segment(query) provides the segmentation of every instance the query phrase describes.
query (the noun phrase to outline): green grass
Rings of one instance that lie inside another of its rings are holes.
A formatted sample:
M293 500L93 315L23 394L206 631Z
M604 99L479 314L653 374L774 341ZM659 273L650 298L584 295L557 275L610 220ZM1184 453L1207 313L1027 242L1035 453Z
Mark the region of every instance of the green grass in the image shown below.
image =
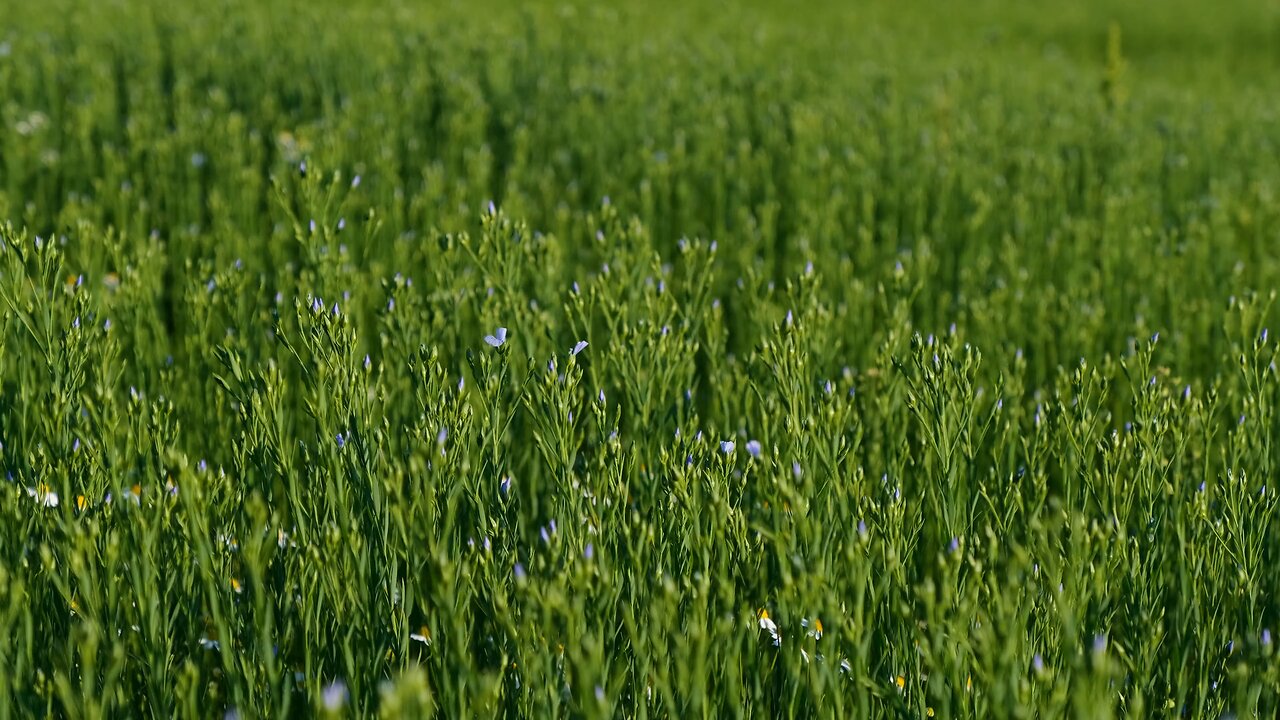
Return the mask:
M1058 9L1003 0L719 5L699 0L611 8L597 3L337 2L0 1L0 472L0 717L550 717L1274 717L1280 710L1280 553L1277 341L1269 337L1280 261L1280 9L1271 2L1085 2Z

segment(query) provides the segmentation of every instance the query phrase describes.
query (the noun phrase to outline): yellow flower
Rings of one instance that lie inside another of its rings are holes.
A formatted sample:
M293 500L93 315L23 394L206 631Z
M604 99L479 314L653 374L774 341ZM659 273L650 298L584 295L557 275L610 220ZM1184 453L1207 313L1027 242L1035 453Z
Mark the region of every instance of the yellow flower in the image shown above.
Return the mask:
M931 707L927 707L926 710L926 716L930 718L933 718L935 714L933 708Z
M903 691L905 687L905 677L901 675L897 675L894 679L894 683L899 691Z
M242 592L242 586L239 580L235 578L230 578L230 585L234 592L238 594Z

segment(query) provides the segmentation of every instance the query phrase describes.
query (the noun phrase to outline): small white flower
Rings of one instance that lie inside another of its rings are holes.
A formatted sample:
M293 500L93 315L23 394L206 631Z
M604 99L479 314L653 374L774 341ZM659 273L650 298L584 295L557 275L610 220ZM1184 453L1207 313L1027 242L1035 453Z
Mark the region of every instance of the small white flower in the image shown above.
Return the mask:
M759 612L758 620L760 628L768 632L772 639L775 647L780 646L781 638L780 632L776 624L769 616L767 610L763 609Z
M59 499L58 494L51 489L46 483L40 483L34 488L26 488L27 494L34 499L39 504L45 507L58 507L59 503Z
M420 627L418 632L410 634L410 639L421 643L430 647L431 641L431 635L429 629L424 625Z

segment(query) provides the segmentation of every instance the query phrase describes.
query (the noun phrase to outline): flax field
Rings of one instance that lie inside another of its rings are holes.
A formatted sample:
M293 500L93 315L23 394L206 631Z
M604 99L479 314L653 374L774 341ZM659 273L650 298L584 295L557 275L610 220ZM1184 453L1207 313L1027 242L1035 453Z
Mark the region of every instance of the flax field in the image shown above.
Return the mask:
M331 0L0 0L0 718L1275 718L1280 711L1279 338L1269 337L1280 279L1280 6L1270 0L1083 0L1073 3L797 0L793 3Z

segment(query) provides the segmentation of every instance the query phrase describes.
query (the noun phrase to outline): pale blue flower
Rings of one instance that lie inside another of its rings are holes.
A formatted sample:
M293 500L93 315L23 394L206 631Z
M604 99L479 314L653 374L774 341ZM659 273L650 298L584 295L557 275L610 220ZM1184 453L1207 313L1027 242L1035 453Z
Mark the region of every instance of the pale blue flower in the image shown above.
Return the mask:
M494 335L486 335L483 340L492 347L496 348L500 347L506 342L507 336L507 328L503 327L498 327Z
M342 680L338 679L326 686L322 692L322 702L325 709L329 712L335 712L339 710L346 704L348 697L348 691L346 685Z

